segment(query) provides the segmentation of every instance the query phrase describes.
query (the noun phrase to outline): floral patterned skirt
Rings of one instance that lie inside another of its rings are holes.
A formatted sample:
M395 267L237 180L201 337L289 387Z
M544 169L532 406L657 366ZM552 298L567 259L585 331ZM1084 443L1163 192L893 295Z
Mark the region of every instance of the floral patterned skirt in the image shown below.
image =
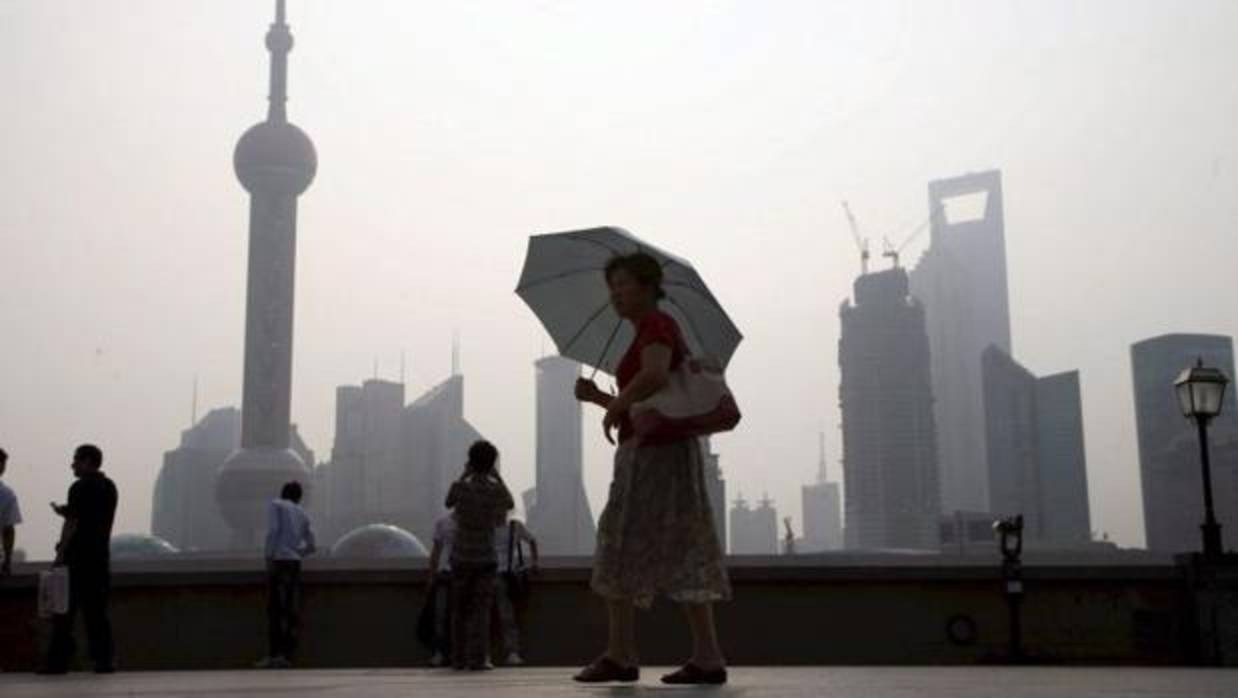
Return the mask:
M731 591L705 482L703 456L696 438L661 445L634 446L631 439L621 444L615 453L614 470L608 501L598 523L598 536L591 588L607 599L627 599L647 609L656 595L664 595L674 601L700 603L730 599Z

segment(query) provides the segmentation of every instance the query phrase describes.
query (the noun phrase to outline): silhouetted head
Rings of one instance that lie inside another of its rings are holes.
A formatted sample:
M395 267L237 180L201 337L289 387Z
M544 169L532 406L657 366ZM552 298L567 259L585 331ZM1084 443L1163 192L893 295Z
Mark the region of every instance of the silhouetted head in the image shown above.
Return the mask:
M295 481L290 481L282 486L280 494L280 498L298 504L302 501L303 491L301 484Z
M466 474L488 475L497 474L496 466L499 454L497 448L489 442L484 440L479 440L471 445L468 452L468 460L466 464Z
M7 465L8 456L7 452L0 448L0 477L5 473Z
M626 318L638 318L656 307L658 301L666 296L662 288L663 272L661 264L652 256L643 252L612 257L605 267L605 277L609 288L612 305L619 316Z
M74 453L72 465L72 470L77 477L96 472L101 468L103 461L103 453L98 447L92 444L83 444L78 446Z

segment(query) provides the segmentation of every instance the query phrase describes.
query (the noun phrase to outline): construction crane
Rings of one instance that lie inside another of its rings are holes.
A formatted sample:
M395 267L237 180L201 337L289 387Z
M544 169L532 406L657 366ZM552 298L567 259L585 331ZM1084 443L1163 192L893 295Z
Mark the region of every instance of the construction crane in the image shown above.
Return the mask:
M888 237L883 236L883 248L882 257L891 258L894 269L900 266L900 256L907 246L916 239L929 227L937 213L944 207L939 203L930 213L928 217L919 224L897 245L893 244Z
M869 240L861 236L856 220L849 206L847 201L843 200L842 205L854 240L860 254L862 275L868 273L868 261L870 256L869 247Z

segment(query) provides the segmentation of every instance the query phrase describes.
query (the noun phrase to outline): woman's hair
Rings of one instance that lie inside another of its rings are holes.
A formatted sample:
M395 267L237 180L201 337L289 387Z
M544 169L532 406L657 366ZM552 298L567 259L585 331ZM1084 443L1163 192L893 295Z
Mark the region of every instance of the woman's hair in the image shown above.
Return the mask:
M655 298L659 300L667 296L662 288L663 272L662 265L652 256L644 252L637 252L629 254L613 256L605 266L605 279L610 282L614 274L621 270L631 275L640 285L654 288Z
M465 474L498 475L495 466L498 456L498 450L493 444L484 440L479 440L472 444L469 448Z

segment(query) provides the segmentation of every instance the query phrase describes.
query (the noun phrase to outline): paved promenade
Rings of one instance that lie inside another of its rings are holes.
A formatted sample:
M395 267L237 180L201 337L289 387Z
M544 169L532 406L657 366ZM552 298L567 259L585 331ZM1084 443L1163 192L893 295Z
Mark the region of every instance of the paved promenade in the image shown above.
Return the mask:
M791 698L909 698L914 696L950 698L1118 698L1128 696L1143 698L1231 698L1238 695L1238 671L1183 669L1114 668L897 667L828 667L818 668L736 669L730 686L715 689L666 687L657 684L658 670L650 670L638 686L577 686L568 681L572 669L526 669L497 671L484 674L459 674L438 670L331 670L266 672L174 672L121 673L102 677L78 673L63 677L39 677L29 674L0 674L0 696L7 698L90 698L94 697L209 698L219 697L398 698L557 696L643 696L647 695L780 696Z

